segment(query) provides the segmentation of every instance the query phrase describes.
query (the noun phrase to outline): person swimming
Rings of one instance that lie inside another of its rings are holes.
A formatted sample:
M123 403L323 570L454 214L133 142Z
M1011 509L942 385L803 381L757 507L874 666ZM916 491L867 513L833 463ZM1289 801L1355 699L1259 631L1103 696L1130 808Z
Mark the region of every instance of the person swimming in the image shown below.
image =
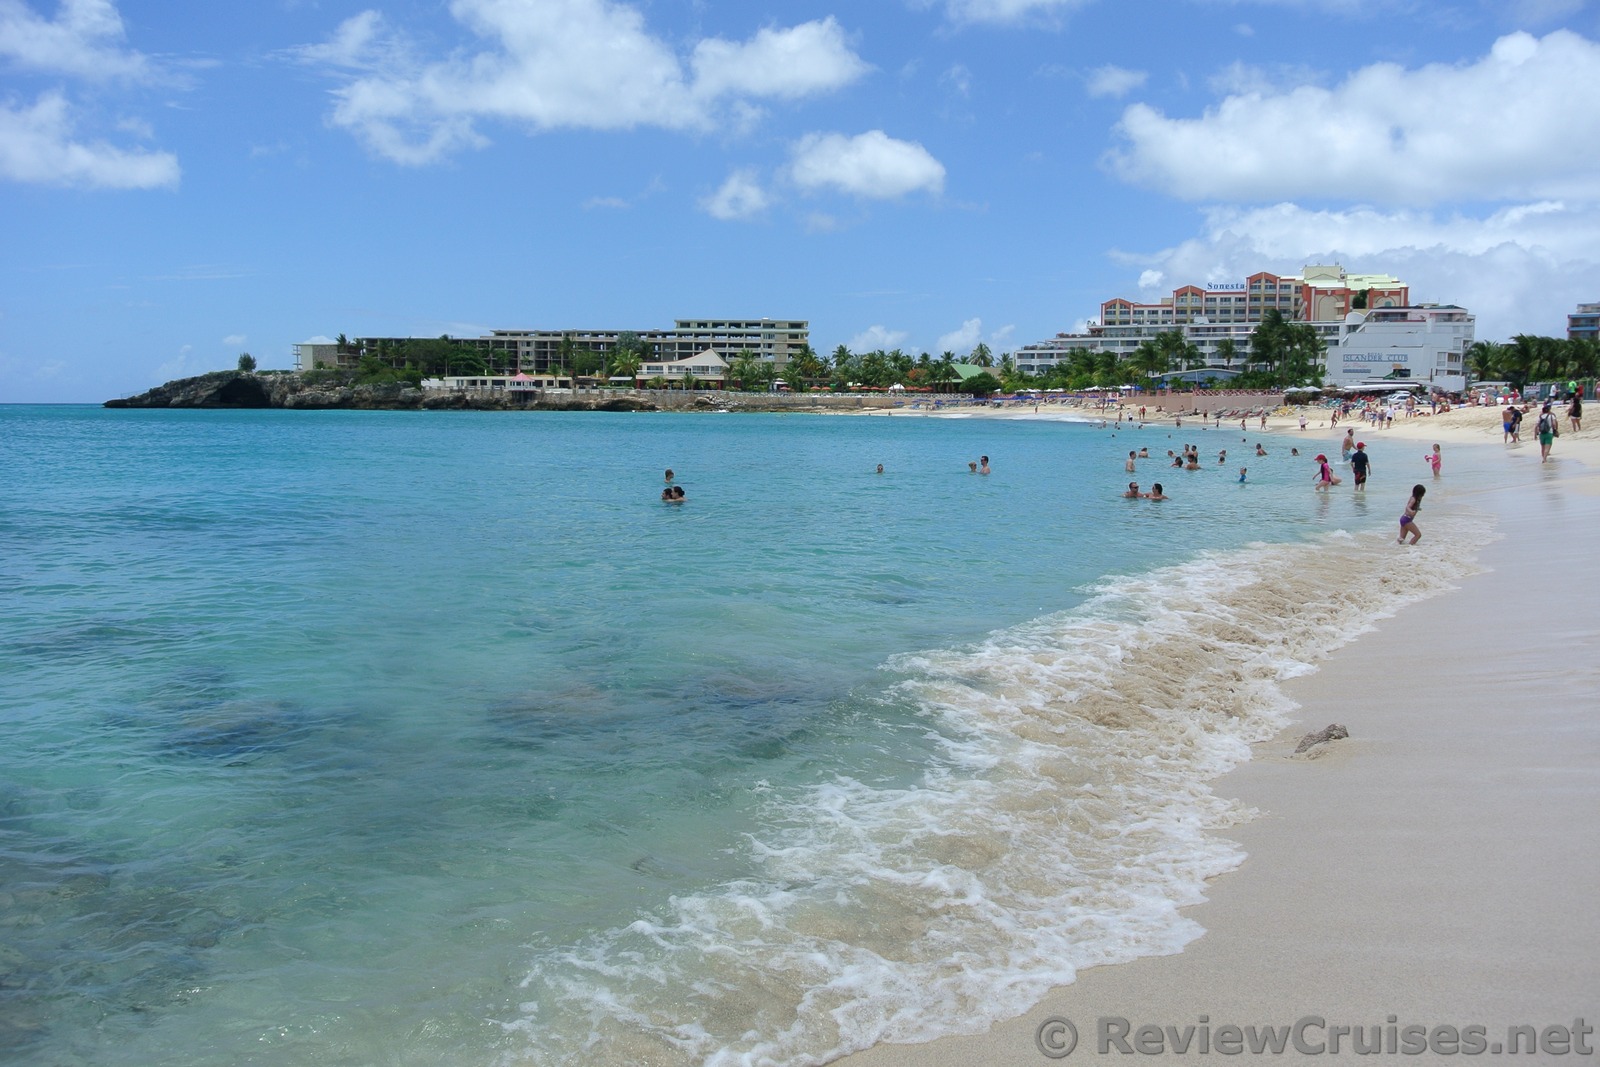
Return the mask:
M1157 501L1171 499L1163 493L1163 487L1161 483L1153 483L1152 490L1147 496L1148 499Z
M1125 498L1136 499L1141 496L1137 482L1130 482L1126 491L1121 495Z

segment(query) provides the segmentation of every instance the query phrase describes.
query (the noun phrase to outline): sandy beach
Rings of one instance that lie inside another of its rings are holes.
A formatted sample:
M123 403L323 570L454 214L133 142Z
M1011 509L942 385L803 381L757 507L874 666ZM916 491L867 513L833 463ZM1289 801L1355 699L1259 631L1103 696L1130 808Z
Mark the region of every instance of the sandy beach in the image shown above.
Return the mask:
M1277 1059L1359 1054L1347 1026L1380 1046L1365 1062L1437 1063L1479 1050L1491 1055L1533 1034L1544 1044L1520 1063L1595 1059L1600 1019L1600 916L1590 899L1600 877L1592 823L1600 808L1600 722L1592 707L1600 672L1587 657L1600 635L1600 603L1586 593L1587 550L1600 515L1600 433L1566 429L1544 465L1528 419L1521 446L1502 446L1498 409L1469 407L1373 430L1358 422L1357 436L1418 442L1415 473L1385 478L1385 491L1395 496L1400 482L1427 482L1423 447L1442 444L1449 478L1451 449L1469 445L1498 449L1499 487L1428 510L1427 521L1438 526L1464 509L1494 517L1497 535L1458 589L1404 609L1284 688L1299 705L1297 721L1216 786L1260 813L1228 834L1250 854L1241 868L1212 882L1208 902L1187 911L1207 932L1179 954L1087 970L1025 1014L979 1036L946 1038L924 1045L879 1046L844 1060L854 1067L975 1064L1016 1065L1154 1056L1188 1063L1206 1040L1213 1055L1237 1052L1228 1026L1302 1028ZM1268 420L1278 440L1302 438L1301 454L1335 450L1344 428L1329 428L1326 410L1313 408L1304 432L1295 413ZM1316 759L1290 758L1299 736L1335 722L1351 732Z

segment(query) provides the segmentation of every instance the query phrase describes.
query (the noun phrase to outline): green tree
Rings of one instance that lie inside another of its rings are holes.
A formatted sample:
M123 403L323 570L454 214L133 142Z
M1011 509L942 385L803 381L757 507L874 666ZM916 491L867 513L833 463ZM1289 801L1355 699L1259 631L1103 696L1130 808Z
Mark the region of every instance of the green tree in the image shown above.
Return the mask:
M984 343L980 341L973 349L970 356L970 362L977 366L988 368L993 366L992 354L990 348Z
M1002 382L986 371L964 380L963 387L965 391L981 396L987 396L1002 389Z
M244 352L239 355L237 362L237 369L242 372L254 372L257 367L257 363L254 357L248 352Z
M1277 382L1280 368L1288 352L1290 342L1286 331L1288 325L1280 309L1269 307L1251 335L1250 362L1264 371L1270 380Z
M1504 372L1505 345L1488 341L1476 341L1467 348L1465 355L1467 366L1475 380L1484 381L1500 380Z
M1230 338L1224 338L1216 344L1216 357L1223 362L1224 367L1231 369L1238 355L1236 343Z
M935 391L939 391L941 386L959 379L959 375L954 368L955 359L952 353L946 351L939 360L932 362L929 371L929 380Z
M643 361L637 350L625 350L617 353L612 359L612 374L621 377L627 377L631 381L636 380Z
M737 382L741 389L750 390L758 383L760 375L759 362L751 350L745 349L740 352L733 362L729 369L732 379Z
M1160 337L1173 336L1165 333L1157 335L1157 339L1147 339L1140 342L1130 357L1131 366L1143 377L1153 380L1168 370L1168 347L1158 343Z

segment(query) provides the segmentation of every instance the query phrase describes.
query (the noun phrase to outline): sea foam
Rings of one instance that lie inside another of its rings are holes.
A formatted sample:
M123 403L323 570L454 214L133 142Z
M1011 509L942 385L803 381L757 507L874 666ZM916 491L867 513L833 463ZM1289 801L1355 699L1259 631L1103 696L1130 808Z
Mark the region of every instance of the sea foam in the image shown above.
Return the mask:
M747 842L761 876L674 898L669 911L533 961L522 1017L504 1024L527 1035L527 1047L508 1062L815 1064L881 1042L918 1042L953 1033L972 1033L1027 1010L1051 987L1072 982L1080 968L1179 951L1202 930L1181 908L1203 901L1206 881L1239 865L1244 853L1220 833L1254 813L1213 793L1210 783L1287 725L1293 706L1278 685L1407 604L1445 590L1471 569L1475 547L1492 533L1488 521L1463 516L1422 551L1399 550L1381 533L1333 533L1302 545L1256 545L1141 574L1107 579L1082 606L995 633L977 644L893 658L879 703L914 706L941 756L913 785L840 777L769 800L767 830Z

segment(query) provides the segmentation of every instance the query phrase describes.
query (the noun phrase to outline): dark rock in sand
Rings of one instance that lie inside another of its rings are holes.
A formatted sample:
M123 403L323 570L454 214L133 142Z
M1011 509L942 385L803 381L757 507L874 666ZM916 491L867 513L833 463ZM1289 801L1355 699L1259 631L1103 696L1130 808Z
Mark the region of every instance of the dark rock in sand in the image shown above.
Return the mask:
M1334 740L1345 739L1349 738L1349 731L1341 724L1331 724L1322 730L1304 735L1298 743L1295 754L1303 754L1317 746L1326 744Z

